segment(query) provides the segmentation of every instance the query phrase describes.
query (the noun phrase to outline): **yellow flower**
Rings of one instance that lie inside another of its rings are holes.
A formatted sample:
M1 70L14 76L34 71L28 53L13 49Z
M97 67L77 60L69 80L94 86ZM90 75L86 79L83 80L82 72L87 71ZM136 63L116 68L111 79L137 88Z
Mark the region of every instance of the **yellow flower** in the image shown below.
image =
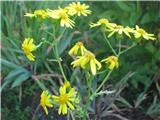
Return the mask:
M69 55L82 55L85 54L83 53L87 51L87 50L84 46L82 42L77 42L76 45L73 46L69 52Z
M48 17L48 13L44 10L35 10L34 13L27 13L23 16L32 17L39 17L43 19L47 18Z
M130 38L131 38L130 34L129 33L133 31L131 31L132 29L128 27L124 27L120 25L115 25L114 27L110 27L110 29L106 30L110 32L110 35L109 33L108 38L112 36L114 33L118 33L120 35L124 34L123 33Z
M98 68L98 71L101 67L101 63L100 62L96 60L95 55L89 51L86 51L83 56L76 57L78 58L78 59L72 62L71 65L73 65L73 67L75 67L79 66L84 69L85 69L89 68L92 74L95 75Z
M51 103L51 94L50 96L47 90L45 91L43 91L41 95L40 103L44 110L47 115L48 115L48 112L47 107L53 107L53 105Z
M63 86L67 88L66 89L71 87L70 82L69 81L65 81Z
M110 28L116 26L116 24L114 23L110 23L108 19L104 18L103 18L99 20L95 23L91 23L90 26L91 28L99 26L104 26Z
M74 88L71 88L67 93L66 88L65 86L61 86L59 89L59 91L60 95L58 96L52 95L52 99L53 98L55 102L58 102L60 106L58 112L58 114L62 114L60 113L64 114L62 115L67 114L67 107L68 105L70 109L73 110L75 109L73 105L70 103L74 103L76 99L77 98L75 98L77 93Z
M156 40L156 37L155 39L154 34L150 34L148 33L143 29L139 28L138 24L137 26L136 24L136 29L134 33L135 38L139 38L142 37L147 40L150 40L148 39L152 40Z
M72 4L68 4L70 5L65 8L68 10L68 14L72 16L73 15L77 14L79 16L84 15L82 16L87 16L87 15L92 13L90 12L92 11L88 10L89 6L84 4L80 4L80 2L75 3L75 2L70 3Z
M60 26L64 27L65 26L71 28L73 28L74 24L74 23L75 22L70 19L68 13L67 15L67 10L65 9L60 8L56 10L48 10L50 9L47 10L48 14L51 18L60 20Z
M108 64L108 68L111 70L115 69L113 68L118 68L119 67L118 58L115 56L111 56L107 57L107 58L102 60L101 62L106 62L104 63Z
M35 60L35 56L31 53L36 49L36 47L33 42L33 39L31 38L25 38L25 39L22 44L22 49L26 55L29 60L34 61Z

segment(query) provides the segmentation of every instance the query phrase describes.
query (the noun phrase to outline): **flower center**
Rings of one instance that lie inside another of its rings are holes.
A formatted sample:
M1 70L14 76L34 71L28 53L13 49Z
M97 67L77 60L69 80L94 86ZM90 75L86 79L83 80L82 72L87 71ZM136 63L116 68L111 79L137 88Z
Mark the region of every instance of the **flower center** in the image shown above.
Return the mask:
M83 11L83 7L80 5L76 5L75 8L76 11L81 12Z
M61 11L59 14L60 18L63 19L67 19L68 17L69 16L65 13L67 12Z
M83 46L83 43L82 42L78 42L76 45L80 46L79 47Z
M63 94L65 95L60 95L59 100L60 105L61 104L65 104L68 100L69 99L67 94Z
M89 51L88 50L85 54L86 57L90 59L94 59L95 57L95 55Z
M23 49L26 54L29 54L31 51L29 47L28 46L24 46Z
M145 31L142 29L138 29L137 31L142 34L145 34Z
M118 25L117 24L116 29L123 29L124 27L120 25Z
M106 19L100 19L99 22L101 24L106 24L110 22Z

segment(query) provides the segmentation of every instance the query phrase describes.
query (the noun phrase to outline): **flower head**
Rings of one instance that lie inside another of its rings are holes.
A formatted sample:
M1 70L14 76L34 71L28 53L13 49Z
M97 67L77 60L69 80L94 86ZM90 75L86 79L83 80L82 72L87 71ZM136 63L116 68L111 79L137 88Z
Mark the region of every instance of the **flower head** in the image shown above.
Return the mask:
M138 27L140 26L136 25L136 29L134 33L135 38L139 38L143 37L144 39L149 40L149 39L152 40L156 40L156 37L155 39L154 34L150 34L145 31L144 29Z
M79 66L84 69L90 68L89 69L93 75L95 75L98 68L98 71L101 67L101 63L97 60L96 59L94 54L89 51L86 51L83 56L76 57L78 58L78 59L72 62L71 65L73 65L73 67L75 67Z
M34 13L27 13L23 16L32 17L39 17L43 19L47 18L48 16L47 12L44 10L35 10Z
M41 95L40 103L44 110L47 115L48 115L48 112L47 107L53 107L53 105L51 103L51 94L50 96L47 90L45 91L43 91Z
M115 69L113 68L118 68L119 67L118 58L115 56L111 56L107 57L107 58L102 60L101 62L106 62L104 63L108 64L108 68L111 70Z
M65 8L68 10L68 14L71 15L75 15L82 16L80 15L87 16L89 14L91 14L91 12L92 11L88 10L89 6L84 4L80 4L80 2L75 3L75 2L70 3L72 4L68 4L70 5Z
M68 93L65 86L61 86L59 89L59 91L60 95L58 96L52 95L52 99L53 98L55 102L58 102L60 106L58 112L58 114L62 114L60 113L64 114L62 115L67 114L67 107L68 105L70 109L73 110L75 109L73 105L70 103L74 103L76 99L77 98L75 98L77 93L74 88L69 89Z
M122 35L123 33L130 38L131 38L131 37L129 33L133 31L131 31L132 29L128 27L124 27L121 25L114 25L116 26L112 27L106 31L110 32L111 33L107 36L110 37L115 33L119 33L117 34Z
M70 82L69 81L65 81L63 86L67 88L66 89L71 87Z
M76 45L73 46L69 52L69 55L83 55L87 50L84 46L82 42L77 42Z
M110 23L108 19L104 18L102 18L95 23L91 23L90 26L91 28L99 26L102 26L110 28L115 26L117 24L113 23Z
M26 55L29 60L34 61L35 60L35 56L31 53L36 49L36 47L33 42L33 39L31 38L25 38L25 39L22 44L22 49Z
M64 26L68 27L73 28L74 24L74 23L75 22L70 19L68 13L67 15L67 10L65 9L60 8L56 10L50 10L48 9L47 11L50 18L51 16L51 18L60 20L60 26L64 27Z

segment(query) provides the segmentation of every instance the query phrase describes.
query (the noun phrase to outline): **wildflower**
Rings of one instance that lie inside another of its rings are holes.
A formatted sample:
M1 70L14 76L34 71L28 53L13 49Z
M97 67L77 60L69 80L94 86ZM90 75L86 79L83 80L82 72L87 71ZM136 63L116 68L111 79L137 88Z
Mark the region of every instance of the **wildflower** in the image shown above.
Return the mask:
M47 107L53 107L53 105L51 103L51 94L50 96L47 90L45 91L43 91L41 95L40 103L44 110L47 115L48 115L48 112Z
M68 10L68 14L72 16L76 14L79 16L84 15L82 16L87 16L87 15L92 13L90 12L92 11L88 10L89 6L84 4L80 4L80 2L74 3L76 2L71 2L73 3L69 4L69 6L65 8Z
M62 114L60 113L64 114L62 115L67 114L67 107L68 105L70 109L73 110L75 109L73 105L70 103L74 103L76 99L75 97L77 93L74 88L71 88L67 93L66 88L65 86L61 86L59 89L59 91L60 95L58 96L52 95L52 99L53 98L55 102L58 102L60 106L58 112L58 114Z
M78 59L72 62L71 65L73 65L73 67L75 67L79 66L83 69L88 69L89 68L92 74L95 75L98 68L98 71L101 67L101 63L100 62L96 60L95 55L89 51L86 51L83 56L76 57L78 58Z
M60 26L64 27L64 26L68 27L73 28L74 24L74 23L75 22L70 19L68 13L67 15L67 10L65 9L60 8L56 10L48 10L50 9L47 10L48 14L51 18L60 20Z
M26 13L25 16L30 17L39 17L43 19L47 18L48 16L47 12L44 10L35 10L34 13Z
M84 46L82 42L77 42L76 45L73 46L69 52L69 55L82 55L85 54L83 53L87 51L87 50Z
M150 34L148 33L143 29L139 28L138 24L137 26L136 24L136 29L134 33L135 38L139 38L143 37L144 39L149 40L149 39L152 40L156 40L156 37L155 39L154 34Z
M104 26L110 28L115 26L117 24L113 23L110 23L108 19L104 18L103 18L99 20L95 23L91 23L90 26L91 28L99 26Z
M67 88L66 89L71 87L70 82L69 81L65 81L63 86Z
M101 62L106 62L104 63L108 64L108 68L111 70L115 69L113 68L118 68L119 67L118 58L115 56L111 56L107 57L107 58L102 60Z
M114 33L118 33L120 35L124 34L123 33L130 38L131 38L130 34L128 33L133 32L130 30L132 29L128 27L124 27L120 25L115 25L114 27L110 27L110 29L106 30L110 32L110 35L109 33L108 38L112 36Z
M36 49L36 47L33 42L33 39L31 38L25 38L25 39L22 44L22 49L26 55L29 60L34 61L35 60L35 56L31 53Z

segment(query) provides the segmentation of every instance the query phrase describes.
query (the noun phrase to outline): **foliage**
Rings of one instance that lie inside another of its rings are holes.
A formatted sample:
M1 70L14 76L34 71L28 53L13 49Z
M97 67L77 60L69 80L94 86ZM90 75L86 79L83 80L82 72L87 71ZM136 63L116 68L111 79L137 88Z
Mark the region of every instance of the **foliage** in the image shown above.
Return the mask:
M28 106L26 98L33 98L41 90L36 85L41 85L42 90L51 85L53 86L48 88L53 91L57 91L62 79L60 70L55 60L56 56L53 55L50 47L44 45L36 51L37 60L33 63L27 60L21 49L21 44L25 37L34 37L36 45L37 44L45 39L50 42L53 41L52 28L53 23L49 21L42 22L41 20L37 20L25 18L23 14L39 9L56 9L58 5L65 6L70 2L47 2L2 2L2 56L1 60L2 68L2 87L1 85L2 95L7 94L2 99L2 119L12 119L16 118L23 119L30 119L31 115L31 111L35 111L36 106L33 108ZM58 47L58 51L63 60L62 65L64 68L67 78L70 78L70 83L77 87L80 97L85 96L87 89L86 82L81 73L79 68L73 69L69 66L72 60L67 53L73 44L80 40L87 44L87 48L97 54L97 58L104 58L107 50L107 55L111 55L111 52L104 42L103 37L99 30L89 29L88 23L92 21L96 21L101 18L105 17L114 22L127 26L131 26L133 27L137 24L146 29L146 31L153 33L159 37L159 20L160 18L158 9L160 9L159 2L120 2L114 1L112 2L84 2L91 6L92 14L90 17L83 17L76 20L76 25L74 30L69 30L63 35ZM113 107L111 103L115 105L119 108L139 108L147 114L158 114L160 102L158 98L160 97L159 86L158 80L160 79L159 73L160 63L159 64L160 58L159 41L154 43L150 42L143 42L126 53L124 53L120 59L120 66L112 75L106 85L106 87L112 90L116 87L116 92L106 96L102 95L99 95L98 102L103 103L102 112L99 116L104 117L108 114L109 110ZM105 76L100 74L99 78L95 77L91 86L93 92L95 91L97 86L101 81ZM20 105L19 100L17 95L20 91L21 86L24 86L23 98ZM94 100L90 110L92 113L96 113L98 108L96 110L96 100ZM41 84L36 82L34 78L38 78L38 75L42 75L40 79ZM55 31L59 34L63 31L63 27ZM110 43L118 46L117 41L113 40ZM36 101L35 105L38 105L40 101ZM80 107L78 112L83 112ZM44 75L42 74L47 74L48 78ZM130 41L126 44L130 45ZM108 102L105 102L106 98ZM111 102L110 99L114 99Z

